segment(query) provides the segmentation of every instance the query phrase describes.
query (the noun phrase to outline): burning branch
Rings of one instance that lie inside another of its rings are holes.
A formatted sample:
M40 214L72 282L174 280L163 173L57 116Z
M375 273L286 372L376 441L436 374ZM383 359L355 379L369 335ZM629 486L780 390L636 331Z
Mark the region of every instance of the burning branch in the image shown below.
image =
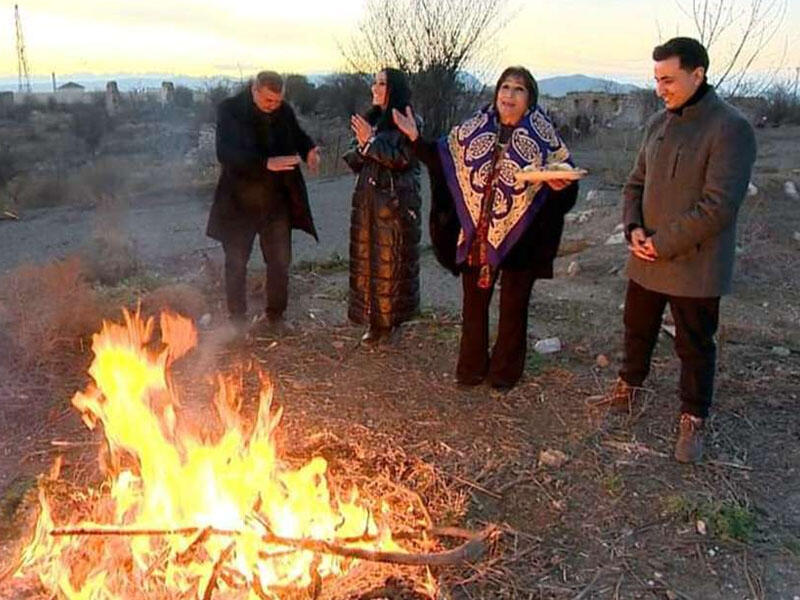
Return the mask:
M268 533L261 538L265 544L284 546L300 551L306 551L376 562L414 566L446 566L479 559L486 551L488 546L497 540L501 532L495 525L490 525L477 533L472 533L461 529L453 528L434 529L420 532L417 537L427 534L465 538L465 542L451 550L435 553L409 553L372 550L351 547L329 541L306 538L289 538ZM238 536L241 532L208 528L189 527L169 530L145 529L72 528L55 529L50 532L50 536L145 536L200 535ZM270 553L262 552L259 557L267 559L274 556ZM412 537L412 534L401 535L397 537ZM359 541L372 541L368 538L360 538Z
M494 526L489 526L470 539L454 549L436 553L414 553L394 552L347 547L320 540L306 539L294 539L271 535L266 535L262 539L267 543L287 546L303 550L375 562L415 566L447 566L475 560L484 554L488 546L499 537L500 530Z

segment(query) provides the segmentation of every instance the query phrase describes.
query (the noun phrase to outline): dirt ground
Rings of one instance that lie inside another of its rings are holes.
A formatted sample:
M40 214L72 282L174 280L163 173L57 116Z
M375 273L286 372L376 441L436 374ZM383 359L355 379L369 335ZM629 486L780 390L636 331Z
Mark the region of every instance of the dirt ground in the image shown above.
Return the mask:
M530 352L523 382L507 394L455 386L453 372L459 335L459 282L440 269L428 251L423 260L423 311L390 345L368 350L357 344L362 330L346 322L347 265L330 257L346 255L346 233L308 255L296 247L289 316L296 330L283 338L258 337L236 346L217 344L224 318L217 251L186 252L209 245L201 238L205 207L195 199L132 207L128 219L152 218L150 230L138 220L135 229L154 242L139 246L146 270L159 270L167 279L192 285L203 298L212 323L201 332L201 349L187 358L184 373L210 373L252 361L271 374L284 412L281 443L289 448L304 438L325 434L331 441L316 450L329 459L332 478L344 473L348 448L365 448L370 468L419 493L437 524L479 529L489 522L504 530L496 547L479 564L437 572L451 598L598 599L657 598L793 600L800 597L800 360L800 202L784 194L784 181L800 182L799 129L759 130L759 160L753 180L759 191L746 199L739 219L740 252L734 294L723 300L716 405L707 427L707 459L698 466L679 465L670 458L676 430L678 363L666 333L658 345L645 402L629 416L608 416L587 406L586 397L602 392L615 375L621 349L625 246L605 244L619 220L618 189L603 189L599 178L587 181L566 230L555 280L536 282L531 304L530 341L558 336L564 348L551 356ZM96 457L101 438L84 427L68 399L89 382L87 340L72 340L41 364L21 366L8 334L0 337L0 519L0 573L12 560L34 513L35 477L48 469L56 455L64 456L63 478L74 483L97 482ZM92 216L61 208L37 213L28 220L0 223L2 272L28 259L45 260L79 248ZM346 231L350 177L314 183L321 232ZM256 261L252 278L252 308L263 303L262 274ZM604 157L576 146L578 160L595 172ZM155 228L170 222L179 245L162 246ZM189 397L208 398L209 387L183 376ZM27 597L8 580L0 586L2 597ZM563 460L545 464L554 450L563 453ZM418 474L425 464L436 484ZM53 231L40 239L33 231Z

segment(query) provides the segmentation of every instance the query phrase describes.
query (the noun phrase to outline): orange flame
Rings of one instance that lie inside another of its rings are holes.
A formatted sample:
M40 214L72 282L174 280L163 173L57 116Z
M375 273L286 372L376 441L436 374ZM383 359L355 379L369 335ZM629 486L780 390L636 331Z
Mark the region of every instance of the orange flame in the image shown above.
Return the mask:
M233 377L218 376L214 406L224 431L212 441L178 427L176 395L169 384L168 366L195 346L198 337L190 321L177 315L161 314L161 350L153 350L154 321L126 311L124 325L106 322L93 340L94 359L89 371L95 383L71 400L90 429L102 423L108 449L108 479L99 490L89 490L83 500L92 505L91 518L57 525L75 530L107 530L115 535L52 535L57 526L44 491L40 491L41 513L33 539L25 551L18 573L35 572L46 589L71 599L179 597L198 597L211 586L258 587L264 595L278 597L270 589L308 587L315 579L343 573L354 561L269 542L270 537L322 540L350 546L400 550L386 527L379 527L371 512L359 503L355 489L347 499L336 498L327 485L325 460L318 456L296 471L283 464L275 452L274 436L282 411L271 412L272 388L267 381L262 387L257 417L249 432L240 414L241 392ZM223 561L228 577L216 579ZM160 535L131 535L155 529Z

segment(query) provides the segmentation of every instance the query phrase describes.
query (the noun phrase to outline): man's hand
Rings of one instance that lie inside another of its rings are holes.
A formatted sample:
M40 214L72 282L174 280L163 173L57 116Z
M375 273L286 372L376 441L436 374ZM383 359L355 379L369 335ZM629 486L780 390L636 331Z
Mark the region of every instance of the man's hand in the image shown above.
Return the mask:
M646 254L650 255L654 259L658 258L658 254L656 249L654 245L652 237L647 237L645 241L642 246Z
M355 114L351 116L351 128L360 146L364 146L367 142L374 134L373 128L366 119L364 119L361 115Z
M399 130L408 137L410 141L414 142L419 136L417 124L410 106L406 106L405 115L396 109L392 109L392 113L393 119Z
M312 173L316 174L318 173L321 160L320 155L320 148L315 146L314 148L310 149L306 157L306 163L308 164L309 168Z
M277 156L268 158L267 163L267 169L274 172L287 171L294 169L301 161L299 155L295 154L296 155Z
M553 179L546 182L548 186L555 191L559 191L565 188L570 185L574 181L565 179Z
M645 230L641 227L637 227L631 231L629 249L634 256L642 260L649 262L653 262L658 257L652 242L652 238L647 237Z

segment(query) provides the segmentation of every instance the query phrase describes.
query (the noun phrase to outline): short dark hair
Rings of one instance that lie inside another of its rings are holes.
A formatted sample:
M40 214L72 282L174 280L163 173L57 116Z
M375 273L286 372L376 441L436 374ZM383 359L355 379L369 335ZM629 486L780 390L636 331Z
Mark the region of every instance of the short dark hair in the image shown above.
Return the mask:
M659 61L666 60L677 55L679 59L681 68L690 72L695 70L696 68L701 67L707 72L709 67L709 57L706 49L700 42L695 39L687 37L676 37L669 40L664 44L656 46L653 51L652 57L654 61Z
M281 93L283 89L284 82L282 76L278 73L274 71L261 71L256 76L254 83L257 89L266 88L272 92Z
M528 101L528 107L531 108L537 104L539 92L537 82L528 69L521 66L510 66L503 71L497 81L492 104L496 106L498 94L502 84L508 77L516 77L522 80L529 96Z

